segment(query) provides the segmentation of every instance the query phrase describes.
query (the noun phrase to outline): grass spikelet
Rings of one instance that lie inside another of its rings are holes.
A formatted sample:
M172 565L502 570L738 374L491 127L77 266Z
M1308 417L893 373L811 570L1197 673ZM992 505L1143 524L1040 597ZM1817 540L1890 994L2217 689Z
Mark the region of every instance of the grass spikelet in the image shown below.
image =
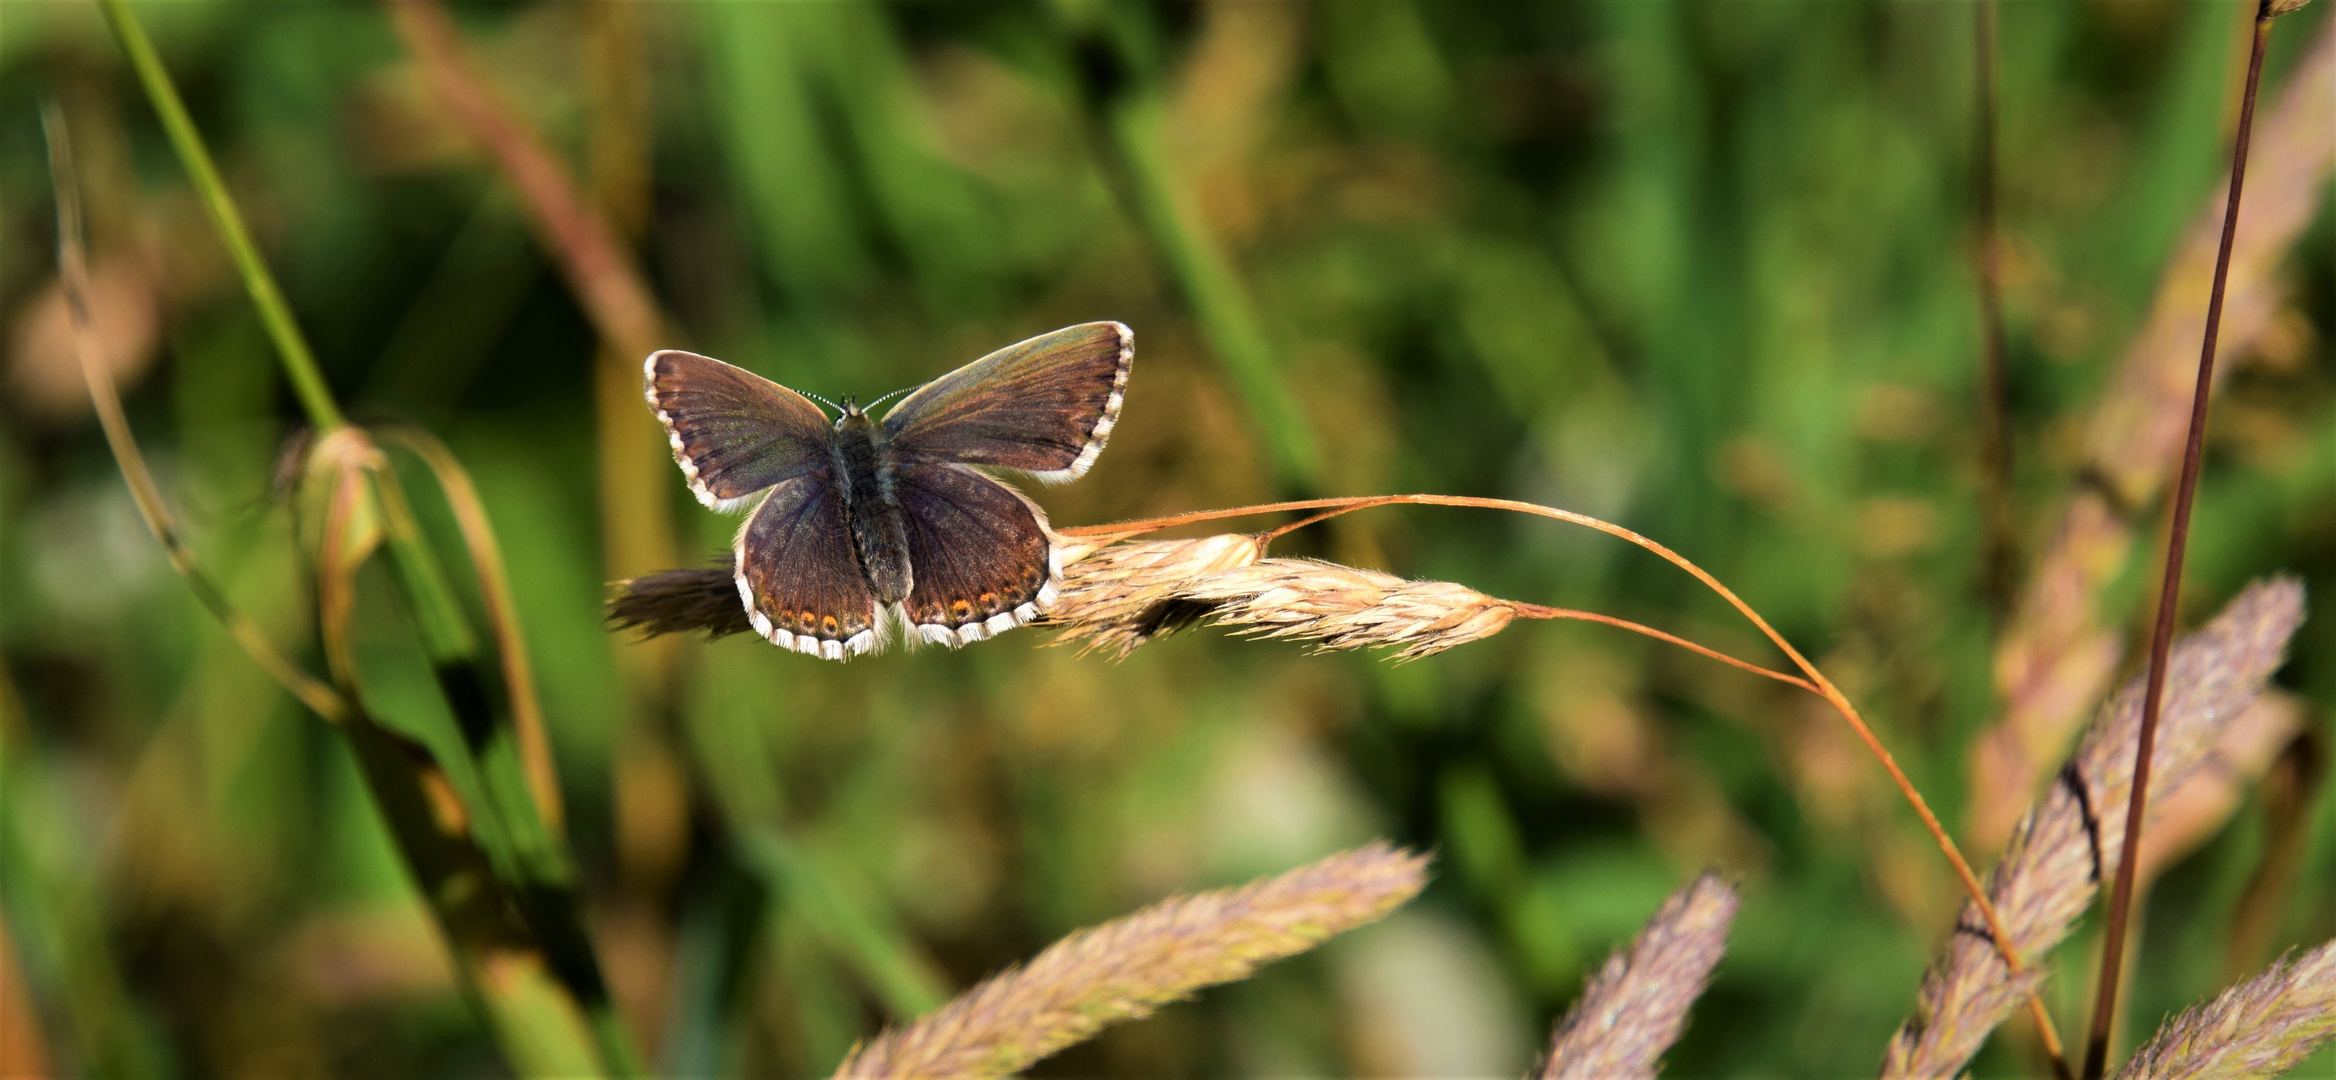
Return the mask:
M2204 1005L2193 1006L2162 1028L2118 1073L2119 1080L2248 1080L2283 1075L2336 1036L2336 941L2331 941L2297 959L2282 958L2262 974L2229 989Z
M1658 1060L1678 1039L1686 1024L1688 1011L1703 991L1723 953L1727 932L1740 903L1736 891L1708 871L1666 901L1626 949L1616 951L1585 988L1582 998L1556 1025L1547 1057L1533 1075L1533 1080L1649 1080L1656 1075Z
M1173 899L1061 940L1021 968L995 975L931 1014L856 1049L835 1072L834 1078L977 1078L1009 1076L1119 1020L1138 1018L1209 985L1244 978L1261 965L1302 951L1335 934L1374 921L1415 895L1425 885L1425 858L1376 842L1247 886Z
M1413 660L1498 633L1519 613L1515 605L1455 583L1410 580L1385 573L1314 560L1270 559L1195 581L1182 593L1186 598L1209 605L1213 622L1259 636L1314 641L1324 650L1394 646L1398 660Z
M1264 552L1263 538L1249 534L1219 534L1197 538L1130 542L1096 548L1067 547L1063 554L1065 586L1047 618L1064 629L1057 641L1082 644L1082 652L1110 649L1120 659L1151 639L1189 624L1207 609L1184 599L1184 590L1205 577L1255 564Z
M618 581L606 606L606 620L618 630L640 630L645 637L701 630L710 638L718 638L752 629L730 570L726 568L668 570Z
M1989 876L1988 891L2022 956L2037 957L2061 942L2119 860L2144 686L2138 675L2105 704L2066 766L2016 828L2003 860ZM2211 752L2223 728L2249 705L2284 658L2287 641L2303 618L2305 596L2298 580L2282 577L2254 584L2233 600L2213 622L2179 642L2173 650L2151 780L2153 806L2192 775ZM1990 1032L2033 991L2043 972L2035 967L2013 978L1979 926L1977 911L1966 905L1943 955L1935 962L1920 991L1917 1012L1891 1041L1881 1071L1882 1077L1952 1077L1962 1069Z

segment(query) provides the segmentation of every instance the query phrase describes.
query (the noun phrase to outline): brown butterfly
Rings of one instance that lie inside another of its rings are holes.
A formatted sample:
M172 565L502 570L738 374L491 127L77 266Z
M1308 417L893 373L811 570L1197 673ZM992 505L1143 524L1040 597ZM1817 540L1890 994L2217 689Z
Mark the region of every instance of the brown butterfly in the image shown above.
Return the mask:
M912 391L878 421L846 397L832 420L810 398L732 365L684 351L660 350L645 363L646 399L668 432L676 460L701 503L726 512L757 503L735 540L735 582L751 623L765 638L784 648L836 660L883 647L895 619L905 622L912 639L958 646L1028 623L1053 602L1062 574L1044 512L1019 492L969 465L1024 472L1051 484L1076 479L1096 460L1117 420L1133 357L1132 331L1116 321L1066 327L996 351Z

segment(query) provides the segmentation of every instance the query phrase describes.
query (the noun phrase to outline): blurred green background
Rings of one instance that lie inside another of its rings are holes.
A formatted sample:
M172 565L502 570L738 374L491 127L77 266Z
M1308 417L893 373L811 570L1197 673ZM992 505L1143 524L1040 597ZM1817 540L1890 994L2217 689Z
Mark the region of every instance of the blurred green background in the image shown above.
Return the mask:
M1112 317L1136 328L1139 362L1112 447L1080 484L1034 491L1059 527L1307 495L1426 491L1529 499L1607 517L1664 541L1736 588L1850 692L1952 826L1966 819L1970 744L1995 718L1997 620L1983 570L1981 336L1973 268L1974 8L1904 2L716 3L591 0L457 9L485 69L628 234L687 346L820 394L875 396L1055 325ZM512 569L603 961L637 1037L672 1072L818 1075L889 1017L1153 898L1279 871L1377 835L1438 853L1430 891L1390 920L1044 1064L1041 1075L1517 1075L1593 967L1675 887L1709 865L1740 878L1747 902L1670 1074L1868 1076L1960 901L1952 877L1834 717L1797 692L1600 627L1538 623L1408 666L1189 632L1112 665L1023 632L974 647L824 664L748 639L639 646L603 630L604 581L720 553L737 522L698 509L668 463L646 484L621 480L647 415L629 388L595 391L596 339L501 176L444 114L380 8L363 4L138 4L351 416L426 425L476 473ZM16 0L0 6L0 638L5 645L0 1002L60 1071L155 1077L499 1075L506 1067L465 999L341 741L266 679L205 616L142 527L91 415L63 328L37 103L53 95L74 126L89 209L98 313L135 426L204 559L277 640L317 661L276 461L300 417L221 248L94 7ZM2084 426L2225 161L2250 3L2076 0L2002 7L2000 156L2018 580L2084 482ZM2276 262L2277 311L2225 361L2184 600L2193 621L2274 569L2336 585L2336 237L2320 170L2312 224ZM2165 871L2148 904L2128 1014L2138 1032L2288 947L2336 937L2336 800L2312 783L2336 693L2325 621L2307 624L2281 681L2303 699L2304 733L2200 848ZM1404 507L1297 532L1276 547L1641 620L1756 659L1767 646L1689 578L1616 540L1519 517ZM2140 543L2098 600L2109 625L2135 641L2157 540ZM2092 960L2080 934L2047 992L2066 1034L2082 1031ZM2277 26L2265 100L2323 33L2324 4ZM1978 1062L1983 1075L2037 1071L2022 1019ZM2252 939L2233 929L2283 851L2297 856ZM785 858L741 860L725 836L786 836ZM816 867L824 894L780 888L789 860Z

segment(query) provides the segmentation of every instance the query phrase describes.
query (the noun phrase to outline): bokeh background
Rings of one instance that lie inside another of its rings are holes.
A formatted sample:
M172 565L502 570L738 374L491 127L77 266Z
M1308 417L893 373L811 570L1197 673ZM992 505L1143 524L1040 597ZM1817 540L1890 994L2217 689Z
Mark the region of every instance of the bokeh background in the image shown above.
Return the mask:
M2005 709L2031 582L2075 500L2102 492L2138 539L2106 549L2080 599L2107 650L2089 686L2130 669L2162 532L2164 445L2105 436L2102 404L2149 350L2152 307L2224 170L2251 3L2083 0L2002 6L1998 68L2012 558L1991 573L1975 241L1975 8L1926 2L725 3L584 0L457 9L470 49L629 239L687 346L825 395L875 396L1052 326L1111 317L1136 328L1139 363L1113 444L1083 482L1033 492L1063 526L1310 495L1424 491L1531 499L1607 517L1660 539L1728 581L1847 689L1983 863L1996 842L1977 818L2025 802L1971 764ZM824 664L747 639L638 645L602 626L605 581L714 557L736 525L691 503L634 397L490 160L449 119L381 9L367 4L138 4L348 411L436 431L475 474L510 562L602 957L636 1035L671 1070L816 1075L896 1012L1166 894L1246 880L1381 835L1438 854L1429 892L1390 920L1064 1054L1041 1075L1517 1075L1601 957L1694 872L1721 867L1747 896L1729 955L1669 1068L1674 1075L1869 1075L1959 901L1946 867L1832 713L1792 690L1601 627L1537 623L1410 665L1187 632L1112 664L1024 631L976 647ZM18 1064L136 1076L493 1076L503 1071L339 739L266 679L204 615L141 524L93 420L64 329L37 104L52 95L75 129L89 209L98 314L135 427L203 558L272 634L319 667L277 462L301 420L234 272L105 26L85 3L9 0L0 11L0 639L6 644L0 991ZM2294 222L2250 263L2256 314L2233 319L2183 603L2189 622L2275 569L2336 585L2336 247L2325 148L2285 145ZM2288 947L2336 937L2336 801L2324 789L2336 636L2308 623L2283 678L2290 719L2160 864L2132 974L2130 1026L2140 1032ZM1767 646L1683 574L1602 535L1477 511L1387 508L1294 533L1277 548L1642 620L1755 659ZM786 835L829 890L817 904L776 886L722 841L744 824ZM2264 101L2331 47L2324 4L2277 26ZM2094 955L2090 929L2060 952L2048 994L2065 1032L2081 1031ZM1979 1062L1983 1074L2037 1071L2024 1017ZM2196 349L2196 280L2183 304L2172 353Z

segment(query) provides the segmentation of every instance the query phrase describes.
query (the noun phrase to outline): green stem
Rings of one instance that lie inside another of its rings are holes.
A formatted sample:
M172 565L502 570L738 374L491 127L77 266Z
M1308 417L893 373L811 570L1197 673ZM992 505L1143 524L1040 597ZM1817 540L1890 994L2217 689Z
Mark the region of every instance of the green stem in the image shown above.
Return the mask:
M564 843L530 799L509 708L487 692L500 681L404 498L392 469L373 469L370 485L387 520L385 540L398 593L416 630L481 781L469 836L496 875L525 903L524 925L552 969L551 994L533 1002L534 989L516 984L481 987L495 1027L514 1068L571 1074L593 1058L618 1077L640 1075L641 1061L609 1002L599 965L577 909L573 868ZM277 283L259 252L151 42L123 0L100 0L100 8L120 43L231 254L308 418L321 435L347 426ZM548 1019L573 1008L583 1015L595 1047L584 1045ZM391 765L375 795L413 780ZM353 739L372 733L366 724L350 725ZM411 855L421 837L402 836Z
M122 0L99 0L99 7L138 76L194 186L214 220L283 363L284 369L312 424L321 434L346 423L280 290L257 249L175 87L143 29Z
M1110 105L1106 131L1122 170L1131 211L1150 238L1235 388L1250 409L1280 480L1292 491L1314 491L1320 472L1320 456L1306 419L1287 386L1256 307L1230 259L1177 188L1160 144L1164 119L1159 101L1140 93Z

